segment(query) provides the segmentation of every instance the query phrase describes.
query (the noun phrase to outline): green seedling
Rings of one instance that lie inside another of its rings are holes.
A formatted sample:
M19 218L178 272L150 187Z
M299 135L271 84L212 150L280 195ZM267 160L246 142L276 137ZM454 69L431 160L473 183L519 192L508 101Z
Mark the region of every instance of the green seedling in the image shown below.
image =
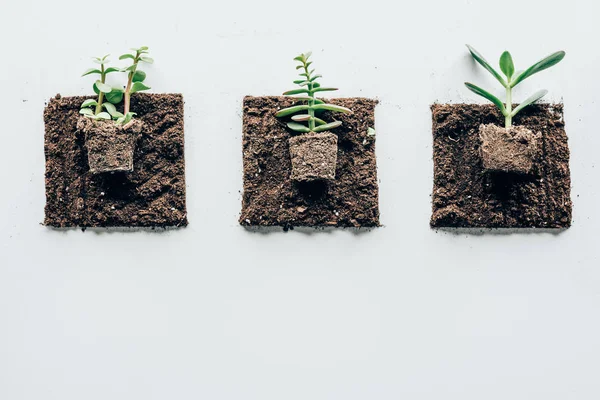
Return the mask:
M98 95L98 100L90 99L85 100L81 106L80 113L88 117L98 120L110 120L112 119L110 111L116 111L114 105L110 103L104 103L104 96L112 91L112 88L106 84L106 77L109 73L121 71L120 69L112 67L106 67L109 62L107 54L101 58L97 57L92 60L101 66L98 68L92 68L86 71L82 76L93 75L99 75L99 79L97 79L93 85L94 90ZM104 107L108 112L103 111Z
M309 61L312 52L300 55L293 59L301 63L295 69L303 71L300 73L301 79L294 81L301 88L288 91L282 94L288 96L295 96L292 98L307 104L301 104L286 108L279 111L274 115L277 117L284 117L292 115L292 121L286 124L293 131L302 133L319 132L324 132L334 128L339 127L342 123L341 121L327 122L316 116L316 114L322 111L329 111L345 113L353 113L350 109L336 105L327 104L323 101L316 98L316 93L339 90L335 88L321 87L317 81L322 75L315 75L315 69L308 71L313 61Z
M473 58L497 79L506 90L506 102L505 104L495 96L481 88L471 83L464 82L468 89L494 103L500 110L505 117L505 127L509 129L512 125L512 118L525 107L539 100L547 94L547 90L541 90L525 100L516 107L513 111L512 98L512 90L520 83L531 76L555 65L561 61L565 56L565 51L560 51L552 54L523 71L516 72L511 54L506 50L501 56L499 63L500 68L506 79L495 70L485 59L482 55L469 45L467 46Z
M117 118L117 123L126 124L130 121L135 114L130 111L130 97L132 93L150 89L150 87L146 86L143 82L146 78L146 72L137 69L139 62L151 64L155 61L147 56L148 50L148 46L143 46L139 48L132 48L134 53L127 53L120 56L120 60L132 59L132 64L121 71L127 72L128 79L125 89L115 89L115 98L119 103L124 98L124 111L123 115Z

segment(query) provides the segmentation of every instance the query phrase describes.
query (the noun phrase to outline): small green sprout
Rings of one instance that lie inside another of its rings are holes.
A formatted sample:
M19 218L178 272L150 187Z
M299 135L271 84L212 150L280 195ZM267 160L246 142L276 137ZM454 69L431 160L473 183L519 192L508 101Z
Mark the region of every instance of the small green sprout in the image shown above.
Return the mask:
M119 60L132 59L132 64L121 71L128 73L127 85L124 91L120 89L118 91L120 97L124 97L124 116L122 116L117 119L117 123L125 124L129 122L136 113L130 112L130 97L132 93L150 89L150 87L146 86L143 82L146 78L146 74L144 71L138 70L138 63L141 62L151 64L155 61L146 55L148 52L148 46L143 46L139 48L131 48L136 53L132 54L127 53L120 56Z
M499 99L490 93L471 83L464 82L468 89L494 103L500 110L505 117L505 127L509 129L512 125L512 118L525 107L537 101L547 94L547 90L541 90L525 100L517 107L513 111L512 106L512 89L524 80L533 75L557 64L565 57L565 51L560 51L552 54L538 62L524 71L515 72L513 61L511 54L507 51L502 54L499 61L500 69L507 79L505 79L487 62L483 56L472 47L468 45L467 46L473 58L497 79L506 90L506 105Z
M312 63L309 59L311 52L300 55L293 59L301 63L295 69L304 71L300 73L301 79L294 81L301 88L288 91L282 94L287 96L302 95L293 97L293 98L300 101L305 101L308 103L293 106L281 110L274 115L277 117L285 117L294 114L298 114L292 116L292 121L286 124L293 131L304 133L328 131L341 125L342 121L336 121L329 123L317 117L315 113L323 111L329 111L345 113L353 113L350 109L343 107L326 103L314 97L316 93L339 90L335 88L321 87L317 81L322 75L314 75L315 69L308 71ZM301 124L306 122L307 126Z
M94 74L100 75L99 79L93 84L93 89L98 95L98 100L90 99L85 100L81 106L80 113L91 118L98 120L112 120L110 111L116 111L114 105L109 103L104 103L104 96L112 91L112 88L106 84L106 75L113 72L119 72L120 69L112 67L106 68L106 66L109 62L108 57L110 55L106 55L101 58L97 57L93 58L94 62L100 65L99 69L97 68L92 68L84 72L83 76ZM103 112L103 107L109 112Z

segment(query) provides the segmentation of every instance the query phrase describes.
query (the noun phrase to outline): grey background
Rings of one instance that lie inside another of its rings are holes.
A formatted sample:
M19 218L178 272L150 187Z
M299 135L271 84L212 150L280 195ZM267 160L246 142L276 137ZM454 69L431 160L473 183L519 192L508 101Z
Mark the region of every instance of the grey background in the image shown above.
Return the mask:
M2 111L0 225L0 398L4 400L207 399L247 400L394 399L599 399L600 281L597 232L599 195L597 74L599 62L597 7L593 1L426 1L407 3L380 0L308 3L259 0L210 2L166 1L100 3L60 0L49 2L3 0L0 14ZM157 63L146 70L153 92L184 92L189 228L165 232L52 230L41 226L44 202L43 106L50 96L90 94L92 78L78 76L92 65L89 57L112 52L113 60L130 47L148 45ZM432 174L430 103L480 101L461 84L468 79L500 94L498 84L470 60L464 43L472 44L494 63L505 48L512 50L518 70L561 48L568 52L563 63L525 82L515 93L515 102L544 87L550 91L547 101L564 101L572 158L574 224L566 233L508 233L436 232L428 228ZM366 232L335 230L255 233L237 226L241 200L241 102L244 95L274 95L290 88L295 75L293 56L311 49L324 84L340 87L339 96L379 97L376 119L382 229Z

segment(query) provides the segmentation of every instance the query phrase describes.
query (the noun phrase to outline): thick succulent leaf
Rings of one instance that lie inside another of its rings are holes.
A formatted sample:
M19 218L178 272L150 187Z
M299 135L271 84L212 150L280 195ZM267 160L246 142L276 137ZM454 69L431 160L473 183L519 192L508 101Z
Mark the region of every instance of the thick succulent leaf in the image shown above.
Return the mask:
M510 115L514 116L524 108L539 100L547 94L549 92L546 90L540 90L525 100L516 107Z
M309 105L296 105L298 106L294 106L283 109L279 111L274 115L277 117L283 117L294 114L298 112L307 110L309 109Z
M96 81L95 84L96 86L99 90L100 91L104 93L108 93L112 91L112 87L111 86L101 82L102 81Z
M304 65L298 65L297 67L296 65L296 70L298 70L304 68Z
M322 125L328 124L327 123L327 122L319 118L315 117L314 119L317 126Z
M101 74L101 70L95 69L96 68L91 68L86 71L81 75L82 77L91 74L95 73L96 74Z
M288 128L289 128L297 132L307 133L311 130L307 127L301 124L294 122L289 122L290 123L287 123Z
M96 85L96 83L93 84L93 89L96 94L99 95L100 92Z
M296 80L292 82L295 84L300 84L306 81L304 80L306 79L299 79L301 80Z
M312 107L312 109L317 110L324 110L338 112L349 114L353 113L352 112L351 110L345 107L340 106L331 104L317 104Z
M84 108L80 109L79 113L84 115L93 116L94 114L94 112L89 108Z
M505 87L507 86L506 81L502 77L489 63L479 52L469 45L467 46L473 58L481 65L487 70Z
M341 121L337 121L323 125L320 125L316 127L313 131L316 132L323 132L338 127L343 124L342 123Z
M333 88L321 87L317 87L319 88L315 88L314 87L313 92L317 93L315 92L335 91L340 90L337 88Z
M292 117L292 120L298 122L303 122L307 121L311 119L311 116L308 114L300 114Z
M81 108L89 107L94 106L96 106L98 104L96 100L92 99L87 99L82 103Z
M111 116L113 117L117 116L114 114L117 113L116 107L113 104L109 103L103 103L102 105Z
M137 66L135 63L127 67L122 69L121 71L124 72L134 72L136 70Z
M315 98L304 96L296 96L298 97L293 97L294 100L303 101L309 101L313 100L315 103L316 104L324 104L324 101Z
M511 87L514 87L521 82L531 76L535 74L551 67L555 65L561 61L565 56L566 54L563 50L558 52L554 53L538 62L517 76L513 82L511 83Z
M513 76L514 72L514 65L513 60L511 55L508 51L504 51L501 56L499 63L501 71L504 73L507 78L511 78Z
M150 64L154 63L154 60L152 58L143 56L144 57L140 57L140 61Z
M101 112L95 116L95 119L100 120L110 120L112 119L110 115L106 112Z
M98 58L94 59L93 58L93 62L101 65L104 64L105 64L109 61L108 60L96 59Z
M131 54L124 54L119 57L119 60L130 59L135 59L135 56Z
M145 72L137 69L133 76L133 82L143 82L146 78L146 74Z
M122 100L124 95L123 90L119 89L114 89L111 92L106 94L106 98L110 103L115 104L119 104Z
M114 72L121 72L121 69L120 68L110 67L105 70L105 74L108 74Z
M283 95L287 95L304 94L308 94L309 92L309 90L307 89L295 89L283 93Z
M131 88L131 93L135 93L140 91L152 89L141 82L134 82Z
M304 62L304 58L303 55L301 55L296 57L293 59L300 62Z
M322 77L322 75L315 75L314 77L310 78L310 82L312 82L316 80L317 79Z
M471 90L473 92L485 98L493 103L499 108L503 115L506 115L506 109L502 101L490 93L479 87L470 83L466 82L465 84L467 88Z

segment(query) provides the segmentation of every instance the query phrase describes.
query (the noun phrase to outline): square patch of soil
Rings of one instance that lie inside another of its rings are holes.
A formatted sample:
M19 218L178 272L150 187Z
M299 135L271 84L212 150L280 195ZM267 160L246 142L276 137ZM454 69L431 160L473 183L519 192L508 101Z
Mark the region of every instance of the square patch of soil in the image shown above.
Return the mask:
M77 122L80 117L79 110L83 101L91 96L62 97L58 95L50 100L44 111L46 170L45 174L46 200L44 225L61 228L70 227L180 227L188 225L186 206L184 143L183 95L179 94L153 94L135 93L131 99L131 109L137 113L135 118L143 122L143 128L134 153L134 172L91 174L88 165L84 134L77 129Z
M480 228L569 228L572 218L572 204L570 194L569 146L565 128L562 104L538 104L529 106L516 116L513 124L525 127L536 133L541 133L541 158L537 175L522 175L499 172L485 172L480 153L479 128L481 124L496 124L503 127L504 119L494 105L460 104L436 104L431 106L433 126L434 187L432 197L432 215L430 224L432 228L449 227Z
M277 111L296 103L293 99L278 96L266 97L256 97L246 96L243 102L243 172L244 188L240 224L246 226L281 226L285 229L296 226L323 227L380 227L379 216L377 170L375 152L375 136L368 136L368 127L375 128L374 116L377 100L361 98L327 99L329 103L350 108L354 114L324 113L322 118L327 121L340 120L344 124L330 131L338 136L336 180L298 183L291 180L291 163L288 141L292 134L286 127L286 120L274 117Z

